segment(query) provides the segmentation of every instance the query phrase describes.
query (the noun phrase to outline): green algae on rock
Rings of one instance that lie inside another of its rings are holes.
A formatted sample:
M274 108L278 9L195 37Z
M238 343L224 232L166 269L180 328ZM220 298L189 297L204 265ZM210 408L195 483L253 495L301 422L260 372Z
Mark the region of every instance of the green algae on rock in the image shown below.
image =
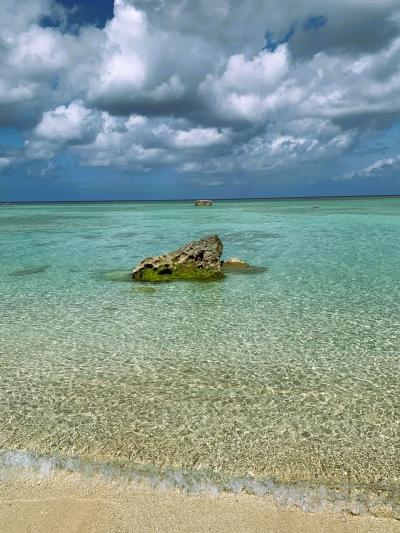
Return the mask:
M132 271L132 276L134 280L154 282L176 280L211 280L223 277L222 264L221 257L223 249L223 245L221 240L216 234L196 241L194 241L172 252L158 256L146 258Z

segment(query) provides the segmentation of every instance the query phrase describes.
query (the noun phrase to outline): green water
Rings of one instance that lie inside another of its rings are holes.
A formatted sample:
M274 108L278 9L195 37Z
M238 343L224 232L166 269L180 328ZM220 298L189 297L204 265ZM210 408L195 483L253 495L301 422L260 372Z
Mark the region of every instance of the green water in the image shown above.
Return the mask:
M218 202L211 208L194 208L190 202L102 204L16 205L0 207L0 449L116 464L127 468L147 465L240 478L271 480L283 485L358 487L397 502L400 494L400 198ZM224 257L235 256L268 269L252 274L230 273L222 281L168 283L151 286L130 281L127 273L144 257L174 249L190 241L216 232L224 242Z

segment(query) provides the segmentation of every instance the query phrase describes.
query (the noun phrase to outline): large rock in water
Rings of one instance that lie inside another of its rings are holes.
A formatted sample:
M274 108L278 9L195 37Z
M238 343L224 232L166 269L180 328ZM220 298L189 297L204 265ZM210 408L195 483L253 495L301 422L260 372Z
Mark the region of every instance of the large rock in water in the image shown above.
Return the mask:
M223 276L221 256L223 251L223 243L217 235L213 235L190 243L175 251L162 255L144 259L132 272L133 279L145 281L166 281L176 279L215 279Z

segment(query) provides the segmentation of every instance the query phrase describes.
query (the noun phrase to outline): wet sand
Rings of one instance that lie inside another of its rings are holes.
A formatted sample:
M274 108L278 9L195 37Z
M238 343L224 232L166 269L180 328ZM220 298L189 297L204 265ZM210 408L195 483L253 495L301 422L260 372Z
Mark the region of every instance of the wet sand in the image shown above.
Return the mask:
M58 533L70 532L89 533L167 532L182 533L210 532L277 533L400 533L400 521L390 519L323 512L319 513L307 513L295 508L279 508L270 500L253 496L226 494L218 496L206 495L189 495L169 490L156 490L126 486L101 479L83 478L73 474L59 473L50 479L40 480L31 479L2 481L0 485L0 533L19 533L23 532Z

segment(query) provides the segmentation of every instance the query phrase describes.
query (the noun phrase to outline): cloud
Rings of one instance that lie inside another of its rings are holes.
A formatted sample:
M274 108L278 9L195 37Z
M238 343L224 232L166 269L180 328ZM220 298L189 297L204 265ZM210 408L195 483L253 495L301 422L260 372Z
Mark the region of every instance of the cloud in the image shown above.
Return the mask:
M133 113L143 113L156 116L186 116L191 110L199 105L197 94L199 84L214 65L216 60L215 51L205 37L198 38L173 30L169 30L149 19L149 13L126 1L118 1L114 7L114 17L106 25L104 32L104 40L99 48L99 67L97 72L91 77L86 96L92 105L111 114L128 116Z
M190 161L195 157L202 156L204 149L210 154L217 155L221 149L226 150L231 140L231 132L227 129L218 130L214 128L189 128L187 121L174 119L151 119L138 115L133 115L129 117L112 117L108 112L102 112L97 119L101 121L101 126L93 142L82 143L74 148L87 165L94 166L114 166L124 169L148 171L152 168L169 167L176 167Z
M11 165L12 161L12 159L8 157L0 157L0 173L4 171L7 167Z
M97 132L96 113L86 108L81 101L74 101L67 106L61 105L44 113L41 120L34 129L30 138L25 142L25 153L29 159L46 159L54 156L67 145L72 145L87 144L95 139Z
M335 179L339 181L346 180L351 180L359 178L370 178L381 177L389 175L400 170L400 156L395 156L381 159L361 169L345 173Z
M1 71L0 94L0 126L14 127L24 129L35 127L44 112L55 105L66 104L87 92L86 86L92 72L98 68L97 59L99 44L104 37L98 28L84 26L75 34L67 32L64 27L67 13L61 5L51 0L21 0L16 10L16 4L10 0L4 0L0 7L0 14L2 22L0 30L0 67ZM54 26L42 26L45 19L49 20Z
M7 65L19 72L24 76L35 79L39 79L59 70L68 63L68 54L66 49L62 46L63 36L59 32L50 28L43 28L37 25L33 25L23 32L13 38L9 38L9 42L12 46L6 58Z
M81 101L76 101L67 106L63 105L57 107L53 110L45 112L40 123L35 127L34 134L38 137L47 140L51 140L63 142L80 143L89 138L93 128L93 113L83 105Z
M198 127L185 130L179 129L175 130L169 126L163 124L154 130L155 135L161 138L165 139L166 145L172 146L181 149L206 148L217 145L225 144L229 142L230 134L228 129L221 131L215 128L206 128Z
M219 144L227 142L227 137L226 133L219 132L214 128L193 128L187 131L179 131L175 133L174 138L175 145L179 148L199 148L208 147L212 145Z
M382 131L400 117L400 7L397 0L335 0L323 6L318 0L271 0L267 3L261 0L198 0L114 0L114 15L102 29L84 23L70 27L67 10L54 0L21 0L16 10L12 0L3 0L0 10L3 23L0 29L0 125L20 129L26 141L21 154L7 166L28 164L34 160L51 160L51 170L58 155L71 152L82 165L116 168L140 173L167 167L189 180L199 179L198 174L208 176L209 182L217 184L223 179L234 179L238 172L246 178L294 175L301 164L302 174L334 176L341 158L362 144L366 131ZM362 171L349 170L356 177Z
M127 118L123 117L112 117L108 112L102 112L99 117L100 124L95 138L92 142L75 147L77 152L87 166L94 166L105 167L112 166L128 170L147 171L154 167L173 164L175 160L173 154L165 147L165 143L157 142L157 127L155 132L149 127L148 120L142 116L134 115Z
M35 91L35 87L33 83L22 82L18 84L13 84L8 80L0 80L0 101L3 106L15 104L20 104L27 101L31 100Z
M194 165L190 164L183 164L179 170L193 177L195 174L234 175L240 174L245 175L262 176L269 172L276 173L298 169L300 164L304 170L308 170L316 163L322 160L326 162L331 161L345 150L349 149L354 140L354 132L343 133L338 126L331 125L329 121L318 119L303 119L290 122L283 127L273 127L266 133L252 137L248 142L238 144L228 153L209 158Z
M199 89L206 101L214 107L214 112L223 118L235 120L260 121L264 120L267 113L273 109L277 91L284 77L289 72L289 65L287 49L287 45L282 45L273 52L264 50L248 61L243 54L234 55L229 57L224 72L219 76L209 74L201 85Z
M287 45L282 45L273 52L265 51L246 63L243 58L231 57L223 73L219 76L209 75L200 88L205 98L212 102L216 114L228 120L263 121L299 117L315 117L328 118L338 121L350 116L368 116L372 119L373 115L391 111L400 110L400 74L396 65L400 58L400 38L396 38L388 48L377 53L354 57L345 55L332 56L322 52L317 54L307 62L289 62Z
M132 6L125 5L123 1L115 1L114 18L106 26L104 31L106 37L98 75L91 89L93 99L100 99L110 94L114 96L121 97L127 92L138 90L144 84L147 74L147 68L146 61L143 57L144 51L141 47L146 31L146 18L144 14Z

